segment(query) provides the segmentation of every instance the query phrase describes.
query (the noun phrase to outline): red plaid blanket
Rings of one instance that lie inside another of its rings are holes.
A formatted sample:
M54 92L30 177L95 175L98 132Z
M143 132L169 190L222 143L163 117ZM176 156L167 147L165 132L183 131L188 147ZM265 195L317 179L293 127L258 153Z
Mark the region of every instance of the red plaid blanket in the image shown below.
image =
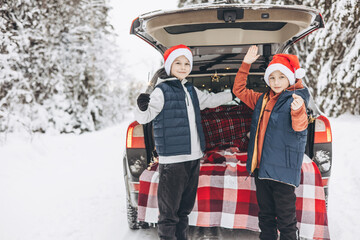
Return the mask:
M258 211L255 189L255 185L253 177L245 178L249 175L246 170L246 153L239 152L237 148L229 148L229 149L213 151L208 152L201 164L198 190L196 202L193 210L189 217L189 224L195 226L209 227L218 226L226 228L231 228L246 229L259 232L257 215ZM316 164L306 156L302 165L301 180L300 186L296 190L297 200L296 204L298 225L301 237L312 239L330 239L328 225L324 193L321 180L321 176ZM158 177L157 164L150 170L145 170L140 177L140 189L138 201L138 219L141 221L156 223L158 219L157 196Z
M252 110L244 104L233 106L221 106L214 108L208 108L201 111L202 124L205 136L206 142L206 151L211 150L215 148L221 148L223 149L231 146L236 147L241 151L247 151L248 141L246 135L250 130Z

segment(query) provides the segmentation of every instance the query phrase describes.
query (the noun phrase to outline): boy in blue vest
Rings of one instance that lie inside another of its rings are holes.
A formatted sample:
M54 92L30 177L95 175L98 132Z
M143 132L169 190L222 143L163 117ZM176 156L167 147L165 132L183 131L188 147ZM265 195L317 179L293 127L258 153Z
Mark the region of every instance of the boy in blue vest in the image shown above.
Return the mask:
M142 124L153 121L153 127L156 150L159 156L159 168L158 203L159 210L158 231L160 239L174 240L173 239L183 240L187 239L188 221L188 217L194 205L197 191L200 163L199 159L203 156L203 152L205 149L205 140L201 121L200 110L207 108L213 108L225 103L231 101L233 97L231 92L223 92L215 94L200 91L186 80L192 69L192 63L193 57L190 49L184 45L179 45L169 48L164 54L164 67L167 74L173 78L160 79L160 82L151 94L140 94L137 100L139 109L135 112L135 116L138 122Z
M292 240L299 239L296 216L296 201L295 188L300 184L301 167L307 139L307 128L308 124L306 108L309 98L309 93L302 83L301 78L305 76L305 70L300 68L298 59L295 55L285 54L276 54L265 71L264 80L270 88L267 93L258 93L246 88L247 77L252 63L259 57L257 46L251 46L248 51L238 72L233 87L234 94L254 111L252 118L248 150L247 169L249 173L254 175L255 179L257 199L259 207L258 217L260 230L260 240L276 240L280 230L280 240Z

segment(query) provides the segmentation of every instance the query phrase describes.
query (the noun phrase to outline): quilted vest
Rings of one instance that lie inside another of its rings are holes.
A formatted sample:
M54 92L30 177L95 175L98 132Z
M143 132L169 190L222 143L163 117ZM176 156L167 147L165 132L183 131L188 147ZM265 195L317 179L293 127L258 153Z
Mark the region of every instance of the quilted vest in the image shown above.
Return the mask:
M271 113L268 125L266 130L259 167L259 179L269 179L289 184L297 187L300 184L301 168L307 140L307 129L300 132L294 131L292 127L291 114L291 104L293 100L292 94L295 92L286 90L279 97ZM248 149L247 169L250 174L251 168L251 163L254 150L255 135L256 133L262 102L265 95L264 93L258 100L253 112L250 133L250 139ZM296 90L296 94L301 96L304 99L306 107L309 99L309 91L305 88L303 89Z
M154 136L157 153L161 156L186 155L191 154L191 144L196 144L191 142L191 137L186 100L185 102L186 95L181 82L177 80L163 82L157 85L162 91L164 95L164 105L162 111L157 115L153 121ZM197 132L200 139L201 149L203 152L205 149L205 139L201 122L200 108L198 98L195 89L191 83L187 82L185 86L190 94L194 108Z

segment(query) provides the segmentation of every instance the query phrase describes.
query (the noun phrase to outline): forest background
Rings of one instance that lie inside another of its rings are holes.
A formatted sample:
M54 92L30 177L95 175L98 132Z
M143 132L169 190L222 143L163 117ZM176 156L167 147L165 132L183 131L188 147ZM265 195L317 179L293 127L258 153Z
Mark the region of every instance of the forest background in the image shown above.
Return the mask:
M108 0L64 0L32 1L24 0L14 1L9 0L0 2L0 133L21 132L80 133L99 130L120 122L135 105L136 97L147 81L141 81L124 73L126 62L117 40L117 34L109 20L110 4ZM317 104L324 113L333 118L346 113L360 115L360 2L356 0L244 0L241 1L232 1L246 4L257 3L288 5L304 5L318 9L322 15L326 24L324 29L318 30L296 44L290 51L298 53L302 66L307 70L307 83ZM198 0L179 0L178 7L216 1ZM1 134L3 140L7 134Z

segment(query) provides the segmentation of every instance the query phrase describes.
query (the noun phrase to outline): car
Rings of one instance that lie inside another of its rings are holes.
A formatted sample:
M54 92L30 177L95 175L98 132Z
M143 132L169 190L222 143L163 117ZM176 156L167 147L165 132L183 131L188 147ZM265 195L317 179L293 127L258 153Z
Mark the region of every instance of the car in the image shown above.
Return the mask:
M164 11L159 10L141 15L132 22L130 33L142 39L162 54L170 47L179 44L185 44L190 48L193 54L193 68L187 80L193 83L200 90L212 92L231 91L236 74L248 49L252 45L257 45L261 56L252 64L248 78L247 87L259 92L264 92L268 90L267 86L264 80L264 72L273 55L279 53L287 53L291 46L314 31L324 27L324 22L320 13L315 9L303 6L290 6L220 3L212 3L188 6L174 10ZM152 130L152 122L142 125L134 121L128 126L126 138L126 147L123 160L124 177L127 193L128 222L131 229L136 229L140 227L148 227L147 223L139 222L137 218L139 187L139 177L157 157ZM306 154L316 165L321 173L322 184L327 202L329 180L331 175L332 157L332 134L329 120L320 110L311 96L307 111L309 121ZM150 86L154 87L160 70L151 79ZM228 104L235 106L242 103L236 100ZM308 74L304 81L306 85L307 78L315 77Z

